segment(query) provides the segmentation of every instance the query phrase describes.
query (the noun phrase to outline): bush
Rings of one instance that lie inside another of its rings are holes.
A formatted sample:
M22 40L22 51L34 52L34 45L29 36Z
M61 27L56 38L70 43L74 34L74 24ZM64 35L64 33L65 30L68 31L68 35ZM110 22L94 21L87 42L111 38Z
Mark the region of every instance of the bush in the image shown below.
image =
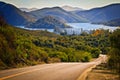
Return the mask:
M98 58L100 53L102 52L97 48L93 48L91 51L92 57L94 58Z
M84 62L89 62L91 59L92 58L90 53L86 52L84 52L83 55L83 57L81 61Z
M76 62L89 62L91 59L92 58L90 53L89 52L81 51L77 51L73 54L75 54L74 57L75 55Z

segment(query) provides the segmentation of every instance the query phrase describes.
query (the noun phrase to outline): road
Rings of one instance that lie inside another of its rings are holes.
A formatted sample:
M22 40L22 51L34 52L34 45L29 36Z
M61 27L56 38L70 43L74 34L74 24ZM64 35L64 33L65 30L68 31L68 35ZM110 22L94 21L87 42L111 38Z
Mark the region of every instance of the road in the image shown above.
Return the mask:
M100 57L94 61L90 62L82 63L62 63L46 64L40 65L28 67L22 68L12 69L8 70L4 70L0 71L0 80L77 80L80 75L86 70L93 66L101 63L104 59L103 60L104 56L102 56Z

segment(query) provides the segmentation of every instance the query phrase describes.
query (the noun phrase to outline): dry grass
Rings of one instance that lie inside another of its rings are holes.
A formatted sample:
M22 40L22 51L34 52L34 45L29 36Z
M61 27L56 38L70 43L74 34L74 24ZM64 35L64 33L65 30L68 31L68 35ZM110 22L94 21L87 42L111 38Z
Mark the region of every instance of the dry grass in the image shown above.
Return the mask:
M114 73L110 70L106 68L105 64L101 64L97 66L95 67L97 68L92 69L92 70L88 75L86 79L87 80L120 80L119 76L118 75Z

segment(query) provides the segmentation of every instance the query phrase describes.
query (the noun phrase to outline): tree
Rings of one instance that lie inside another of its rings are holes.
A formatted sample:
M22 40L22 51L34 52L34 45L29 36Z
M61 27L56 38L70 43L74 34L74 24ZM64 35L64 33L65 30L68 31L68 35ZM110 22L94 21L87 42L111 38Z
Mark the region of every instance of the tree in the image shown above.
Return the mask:
M109 58L108 63L112 70L114 70L120 74L120 29L118 29L114 31L110 37L111 49L110 53L109 54Z

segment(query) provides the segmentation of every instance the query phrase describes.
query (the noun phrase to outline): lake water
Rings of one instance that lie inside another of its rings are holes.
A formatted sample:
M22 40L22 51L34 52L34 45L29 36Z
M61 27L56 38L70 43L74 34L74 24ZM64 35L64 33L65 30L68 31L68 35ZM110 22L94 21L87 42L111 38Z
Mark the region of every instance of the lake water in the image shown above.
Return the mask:
M66 31L68 35L69 34L74 34L72 33L77 34L79 34L83 31L88 32L89 34L90 30L103 29L107 30L108 29L111 31L113 31L119 27L115 27L109 26L101 25L86 23L66 23L72 27L73 28L68 28L62 29L62 31ZM54 32L54 29L45 29L41 28L43 29L39 28L26 28L23 26L18 26L21 28L29 30L46 30L50 32Z
M69 34L74 34L72 33L79 34L83 31L88 32L89 34L90 30L103 29L107 30L110 29L108 30L113 31L119 27L116 27L108 26L95 24L87 23L66 23L69 25L73 27L73 28L66 29L66 30L68 33Z
M100 29L104 29L107 30L105 29L114 30L118 28L118 27L107 26L103 25L94 24L88 23L68 23L68 25L69 25L76 29L81 29L82 28L84 30L93 30Z
M28 30L41 30L45 31L46 30L50 32L54 32L54 29L49 29L37 28L27 28L23 26L15 26L17 27Z

